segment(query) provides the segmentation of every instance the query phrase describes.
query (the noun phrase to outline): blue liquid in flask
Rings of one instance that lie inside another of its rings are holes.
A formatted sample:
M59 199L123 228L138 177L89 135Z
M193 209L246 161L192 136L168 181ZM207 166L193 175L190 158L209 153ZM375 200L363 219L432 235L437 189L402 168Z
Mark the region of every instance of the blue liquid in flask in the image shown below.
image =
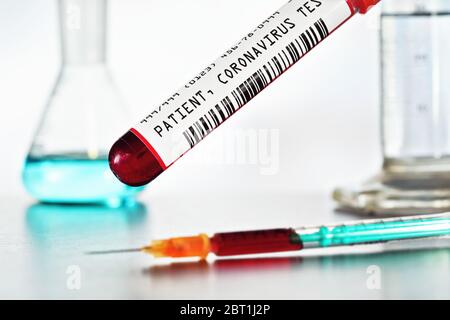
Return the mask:
M41 202L56 204L96 204L117 207L130 205L136 202L135 198L142 188L129 187L120 182L109 169L107 154L111 143L123 129L122 125L126 123L127 113L119 92L115 85L107 65L106 53L107 13L105 0L60 0L58 5L62 61L60 73L44 109L23 169L23 182L30 195ZM73 7L79 8L79 27L72 28L72 15L66 13L71 11Z
M120 182L110 171L107 158L92 159L79 157L49 156L37 158L29 156L26 160L23 172L23 179L25 187L30 194L41 202L52 203L95 204L93 203L104 204L111 206L118 206L135 201L135 196L144 188L140 187L130 187Z

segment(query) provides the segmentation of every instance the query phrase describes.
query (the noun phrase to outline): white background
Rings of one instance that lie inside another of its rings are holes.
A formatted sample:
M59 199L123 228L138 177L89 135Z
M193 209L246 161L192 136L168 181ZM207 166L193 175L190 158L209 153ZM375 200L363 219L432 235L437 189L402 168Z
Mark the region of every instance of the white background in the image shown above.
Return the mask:
M226 191L230 189L295 193L330 192L335 186L360 182L376 172L381 163L378 115L378 38L377 9L366 16L355 17L250 103L234 117L156 180L146 191L146 195L179 191ZM111 0L109 9L108 57L110 68L135 121L167 97L247 32L284 4L285 0ZM1 173L0 194L24 194L19 175L38 120L55 79L60 65L56 0L0 0L0 135ZM279 129L280 139L279 169L276 175L261 175L258 165L220 165L213 162L201 165L197 159L205 159L224 137L242 129ZM131 127L132 123L124 123L124 127Z

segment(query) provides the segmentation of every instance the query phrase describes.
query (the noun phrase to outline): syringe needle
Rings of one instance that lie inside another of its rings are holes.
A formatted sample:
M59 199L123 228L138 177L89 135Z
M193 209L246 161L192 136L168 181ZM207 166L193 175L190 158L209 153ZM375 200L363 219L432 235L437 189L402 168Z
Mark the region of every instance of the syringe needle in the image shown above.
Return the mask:
M143 248L129 248L127 249L118 249L112 250L96 251L92 251L86 252L86 254L91 255L107 254L124 253L138 252L143 251Z

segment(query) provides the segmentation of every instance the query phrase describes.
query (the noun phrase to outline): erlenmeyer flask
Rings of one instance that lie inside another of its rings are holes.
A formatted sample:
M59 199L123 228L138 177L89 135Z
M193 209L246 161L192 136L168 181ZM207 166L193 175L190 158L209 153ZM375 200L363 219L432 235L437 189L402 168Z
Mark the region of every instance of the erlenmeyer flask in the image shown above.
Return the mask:
M125 111L106 65L106 0L59 0L59 9L62 56L62 67L57 81L43 114L26 161L23 173L24 184L29 193L37 199L44 202L67 203L98 203L117 204L132 199L140 189L127 186L118 181L109 170L107 153L114 140L123 130Z

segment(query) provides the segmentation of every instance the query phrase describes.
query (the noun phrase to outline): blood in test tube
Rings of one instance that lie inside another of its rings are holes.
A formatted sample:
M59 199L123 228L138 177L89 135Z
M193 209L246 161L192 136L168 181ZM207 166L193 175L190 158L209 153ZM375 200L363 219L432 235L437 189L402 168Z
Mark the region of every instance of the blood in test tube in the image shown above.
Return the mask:
M218 256L224 256L250 254L266 253L301 250L303 246L297 235L293 229L273 229L271 230L251 231L222 233L216 233L210 240L210 251Z
M165 166L158 161L157 155L151 151L150 146L148 146L139 138L137 133L133 133L131 129L115 142L109 153L109 163L112 170L117 177L123 182L131 186L139 186L144 185L151 181L165 170Z
M224 52L220 58L199 73L163 103L154 109L115 143L109 152L109 164L116 177L124 183L133 186L140 186L149 183L246 104L349 19L357 13L364 13L381 0L331 0L317 1L291 0L243 37L237 44Z

